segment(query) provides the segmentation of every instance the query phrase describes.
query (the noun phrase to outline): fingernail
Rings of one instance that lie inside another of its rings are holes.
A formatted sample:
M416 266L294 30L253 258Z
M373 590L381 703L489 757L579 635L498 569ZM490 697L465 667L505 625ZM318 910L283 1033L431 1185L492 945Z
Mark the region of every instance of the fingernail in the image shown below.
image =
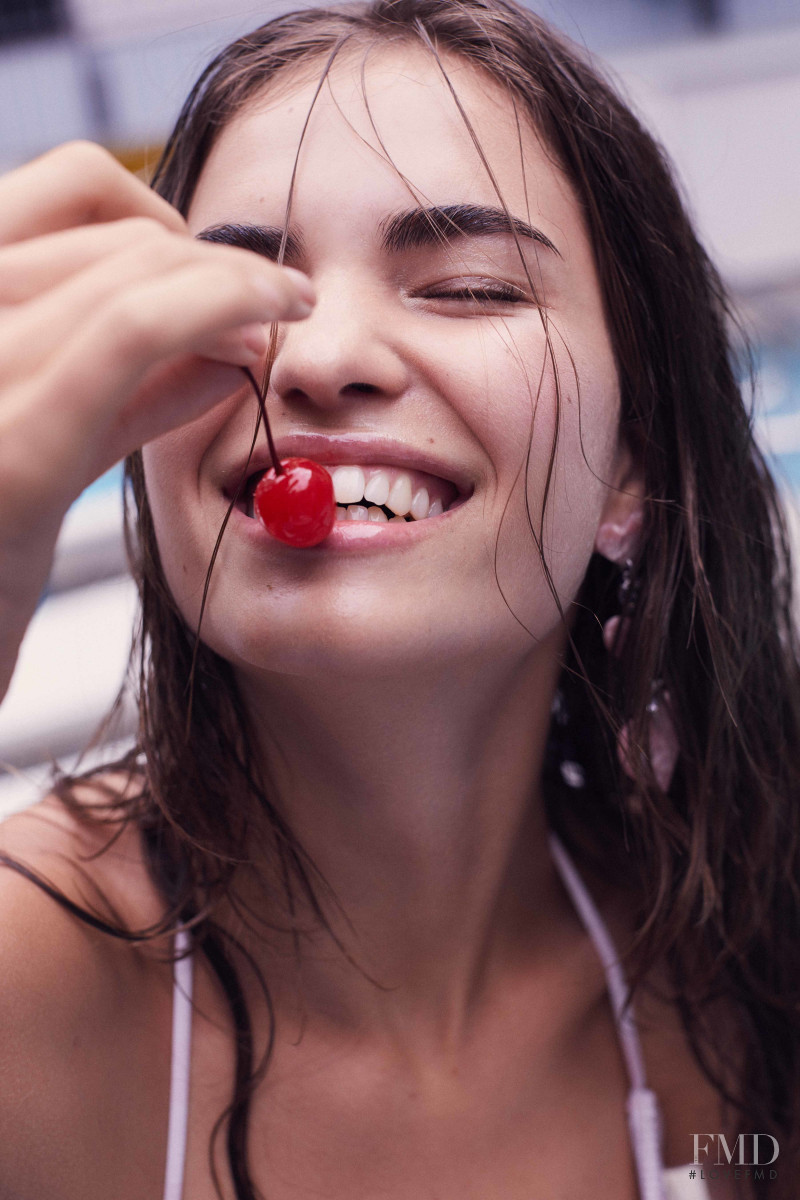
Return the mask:
M300 297L296 297L287 310L285 315L286 319L302 319L309 316L313 309L313 304Z
M299 279L304 281L302 287L297 286L293 278L288 288L272 275L266 276L257 276L253 282L263 296L267 306L264 316L264 320L293 320L307 317L313 309L314 295L310 282L298 272L293 272Z
M259 356L265 354L267 347L267 336L265 326L256 322L242 327L239 331L240 342L246 349Z
M311 281L307 276L298 270L288 267L283 269L291 279L295 285L297 295L311 307L316 303L316 295L315 290Z

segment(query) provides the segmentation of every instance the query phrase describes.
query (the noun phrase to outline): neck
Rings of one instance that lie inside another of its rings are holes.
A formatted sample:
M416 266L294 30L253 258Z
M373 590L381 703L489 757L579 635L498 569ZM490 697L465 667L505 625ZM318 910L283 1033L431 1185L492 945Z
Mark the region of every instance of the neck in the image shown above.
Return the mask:
M439 1036L456 1036L495 975L530 957L555 952L559 929L575 920L550 860L545 813L539 782L559 656L543 643L510 676L496 666L424 673L416 664L413 678L313 678L248 676L242 683L251 712L269 712L269 740L262 746L281 812L330 889L324 911L332 932L362 969L360 973L331 942L330 934L316 932L303 942L301 976L304 1008L324 1012L338 1023L385 1025L399 1033L405 1023L428 1022ZM298 986L298 971L289 954L257 950L273 987L286 996ZM297 911L292 920L307 930L314 925L310 911Z

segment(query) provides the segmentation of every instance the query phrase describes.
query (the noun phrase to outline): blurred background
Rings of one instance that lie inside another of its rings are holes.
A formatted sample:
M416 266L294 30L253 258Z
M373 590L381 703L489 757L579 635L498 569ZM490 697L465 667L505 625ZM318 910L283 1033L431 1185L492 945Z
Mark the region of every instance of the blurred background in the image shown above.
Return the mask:
M543 0L530 6L605 61L617 83L670 153L702 235L732 289L753 340L758 366L757 430L781 480L797 543L800 490L800 0ZM0 0L0 170L7 170L70 138L91 138L109 147L127 167L147 175L189 88L211 56L228 41L295 4L251 4L220 0ZM120 469L115 469L89 489L70 511L62 534L49 587L26 638L9 696L0 710L0 816L35 799L55 757L70 763L109 707L124 675L135 611L132 583L126 574L121 534ZM133 712L122 709L114 735L123 741L133 728Z

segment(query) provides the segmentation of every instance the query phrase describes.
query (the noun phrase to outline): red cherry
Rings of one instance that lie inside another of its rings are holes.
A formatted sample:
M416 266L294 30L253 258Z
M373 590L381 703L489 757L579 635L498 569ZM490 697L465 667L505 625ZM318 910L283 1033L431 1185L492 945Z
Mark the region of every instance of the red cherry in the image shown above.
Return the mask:
M284 471L277 476L274 467L267 471L258 483L254 493L254 509L265 528L275 538L295 547L309 547L317 544L329 535L336 519L336 505L331 474L318 463L304 458L290 458L281 461Z

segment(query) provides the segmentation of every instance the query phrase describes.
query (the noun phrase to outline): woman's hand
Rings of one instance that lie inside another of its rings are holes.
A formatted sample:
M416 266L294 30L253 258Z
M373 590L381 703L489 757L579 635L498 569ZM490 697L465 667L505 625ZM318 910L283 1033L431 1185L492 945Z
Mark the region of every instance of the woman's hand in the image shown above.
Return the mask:
M53 151L0 180L0 697L5 693L23 633L47 578L61 519L81 490L121 457L155 437L204 413L238 385L232 366L254 366L266 350L265 322L303 318L314 300L308 283L302 276L244 250L199 242L191 237L181 216L97 146L76 142Z

